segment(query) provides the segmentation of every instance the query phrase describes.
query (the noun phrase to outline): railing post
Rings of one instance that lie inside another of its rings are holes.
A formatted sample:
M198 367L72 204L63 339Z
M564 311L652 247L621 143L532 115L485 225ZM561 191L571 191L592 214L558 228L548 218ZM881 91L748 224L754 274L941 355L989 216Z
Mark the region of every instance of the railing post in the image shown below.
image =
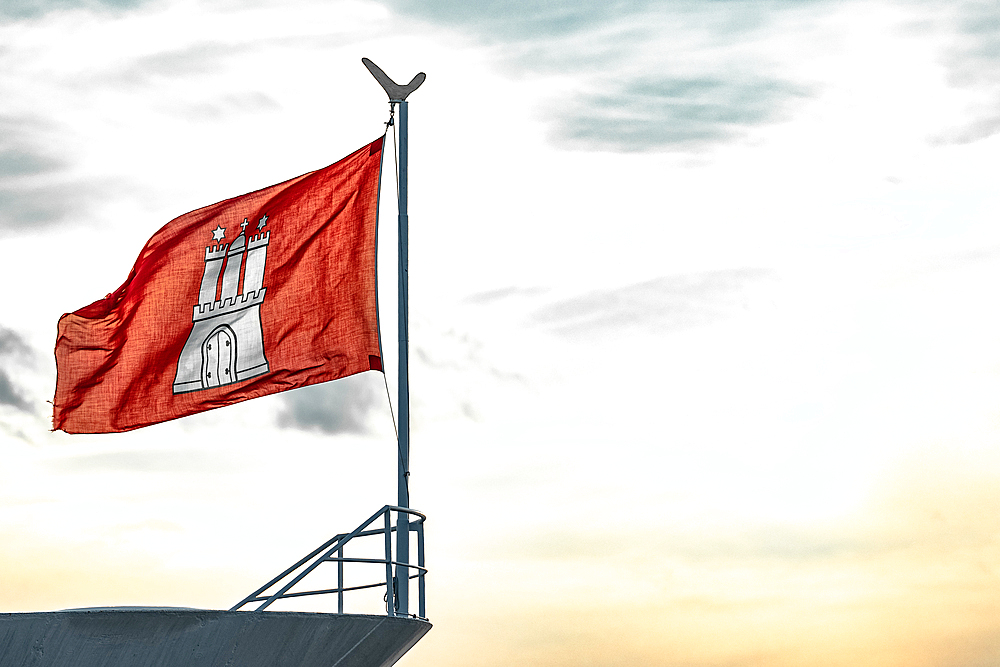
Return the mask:
M344 614L344 575L344 562L343 564L344 552L342 546L338 551L338 585L338 614Z
M395 598L393 589L392 572L392 552L391 547L392 543L391 536L391 511L387 507L384 512L385 557L386 569L386 580L387 592L386 596L387 608L387 614L390 616L395 616Z
M419 570L418 587L419 600L418 601L419 609L418 613L421 618L427 618L425 603L425 573L423 569L425 565L424 558L424 543L423 520L417 523L417 549L418 567L423 568Z

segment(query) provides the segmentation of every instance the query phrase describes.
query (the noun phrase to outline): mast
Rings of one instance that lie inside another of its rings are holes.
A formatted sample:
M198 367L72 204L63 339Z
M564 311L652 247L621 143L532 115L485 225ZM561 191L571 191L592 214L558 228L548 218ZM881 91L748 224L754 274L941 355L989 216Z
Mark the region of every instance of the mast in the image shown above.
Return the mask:
M398 398L399 429L398 436L398 507L409 508L408 478L409 474L409 401L408 378L408 232L407 191L408 127L407 101L399 100L399 193L398 216L399 257L398 276ZM400 511L397 515L397 561L402 564L409 563L409 538L408 515ZM397 613L404 615L408 614L408 592L409 572L405 565L398 565L395 578L396 588Z
M397 84L369 59L362 58L363 63L387 93L391 107L399 106L398 227L399 246L398 255L398 411L397 506L404 509L409 508L408 478L409 474L409 398L408 375L408 223L407 200L408 150L408 111L406 97L420 86L427 76L421 71L405 87ZM397 512L396 535L396 567L394 579L395 606L388 611L397 615L408 615L409 551L409 526L408 515L404 512Z

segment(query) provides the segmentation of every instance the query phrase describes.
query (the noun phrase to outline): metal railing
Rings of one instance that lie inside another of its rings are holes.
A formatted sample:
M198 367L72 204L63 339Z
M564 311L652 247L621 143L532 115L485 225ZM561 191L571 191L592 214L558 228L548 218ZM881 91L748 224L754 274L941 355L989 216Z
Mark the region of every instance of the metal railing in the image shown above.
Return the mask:
M385 587L386 614L390 616L407 616L426 620L425 595L424 538L423 526L426 516L412 509L386 505L350 533L336 535L230 609L235 612L246 606L258 602L263 603L254 610L262 611L276 601L298 597L337 594L337 613L344 614L344 592ZM416 533L417 551L417 564L403 563L393 560L392 535L398 529L392 520L392 513L409 515L409 532ZM382 564L385 569L385 581L345 587L344 568L346 563ZM291 590L323 563L335 563L337 567L337 587L317 590ZM382 536L384 541L384 558L352 558L344 556L345 548L352 539ZM418 614L399 613L399 578L405 578L407 587L411 579L418 579ZM383 520L380 528L369 529L381 516ZM271 595L265 592L280 585ZM409 574L410 570L414 570L417 574ZM397 574L393 575L394 567Z

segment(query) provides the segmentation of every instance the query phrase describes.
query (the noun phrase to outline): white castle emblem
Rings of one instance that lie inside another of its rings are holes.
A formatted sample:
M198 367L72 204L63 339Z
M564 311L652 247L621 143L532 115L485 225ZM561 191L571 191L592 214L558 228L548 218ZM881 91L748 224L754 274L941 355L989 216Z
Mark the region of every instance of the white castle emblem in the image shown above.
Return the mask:
M248 224L244 218L241 233L231 244L210 245L206 249L204 270L198 301L193 307L193 326L179 357L173 389L174 394L186 393L235 383L267 373L270 369L264 352L260 307L267 293L263 283L270 232L261 232L268 219L265 214L257 225L258 234L247 241L245 230ZM224 240L225 229L218 226L213 232L213 241Z

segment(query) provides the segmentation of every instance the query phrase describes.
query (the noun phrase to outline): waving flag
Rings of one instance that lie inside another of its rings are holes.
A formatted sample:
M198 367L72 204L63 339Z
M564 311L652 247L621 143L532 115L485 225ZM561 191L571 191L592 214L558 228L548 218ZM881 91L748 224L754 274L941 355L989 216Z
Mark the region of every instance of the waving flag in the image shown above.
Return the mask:
M382 368L378 334L375 275L377 206L383 139L379 139L335 164L270 187L190 212L168 223L147 242L125 283L112 294L59 320L55 353L58 370L52 427L74 434L126 431L256 397Z

